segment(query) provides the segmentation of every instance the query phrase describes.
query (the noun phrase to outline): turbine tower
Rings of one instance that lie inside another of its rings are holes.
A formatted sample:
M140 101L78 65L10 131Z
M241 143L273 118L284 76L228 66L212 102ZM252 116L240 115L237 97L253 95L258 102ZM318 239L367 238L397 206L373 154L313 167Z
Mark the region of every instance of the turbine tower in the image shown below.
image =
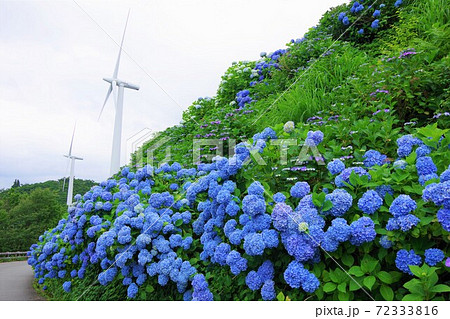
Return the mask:
M108 99L112 92L115 108L115 117L113 138L110 170L110 174L113 175L119 171L120 167L121 140L122 128L123 106L124 92L124 88L127 88L135 90L139 90L139 86L129 83L118 78L118 73L122 49L123 44L130 11L129 10L121 43L117 60L113 74L111 78L104 78L102 79L110 84L106 97L99 116L99 120ZM116 86L118 87L118 94L116 94L117 89Z
M69 159L70 167L69 183L67 197L67 205L70 206L72 205L73 196L73 192L74 172L75 160L83 160L83 158L77 157L73 155L72 154L72 149L76 124L74 127L71 141L68 155L63 155ZM63 190L64 192L65 183L65 179L64 177Z

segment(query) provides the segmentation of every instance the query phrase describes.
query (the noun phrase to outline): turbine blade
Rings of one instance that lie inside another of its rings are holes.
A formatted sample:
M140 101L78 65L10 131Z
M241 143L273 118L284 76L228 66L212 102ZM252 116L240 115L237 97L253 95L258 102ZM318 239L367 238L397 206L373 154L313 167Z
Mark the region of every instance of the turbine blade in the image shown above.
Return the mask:
M113 79L117 79L119 67L121 55L124 39L126 30L129 17L130 11L129 9L126 22L121 43L117 60L115 68L113 75Z
M72 155L71 151L72 153L72 150L74 138L75 131L76 127L76 122L74 126L74 127L71 141L69 151L68 156L71 156Z
M111 84L107 92L106 99L105 97L104 103L103 105L100 113L98 119L99 120L101 116L107 101L113 89L113 85Z

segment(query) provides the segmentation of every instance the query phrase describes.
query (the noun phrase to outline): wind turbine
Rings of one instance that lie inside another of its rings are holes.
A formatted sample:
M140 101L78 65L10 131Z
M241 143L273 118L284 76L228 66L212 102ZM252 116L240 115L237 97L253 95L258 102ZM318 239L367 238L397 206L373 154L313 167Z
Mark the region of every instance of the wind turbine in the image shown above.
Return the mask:
M106 97L99 116L99 120L108 99L112 92L115 108L115 118L113 138L111 158L110 174L112 175L118 172L120 168L121 139L122 129L123 104L124 94L124 88L127 88L135 90L139 90L139 86L127 82L122 80L118 79L118 73L122 49L123 44L130 11L129 10L122 39L117 60L113 74L111 78L104 78L102 79L110 84ZM118 94L116 94L116 85L118 88Z
M69 183L67 197L67 205L70 206L72 205L73 196L73 192L74 172L75 160L83 160L83 158L77 157L73 155L72 154L72 150L75 131L76 125L74 127L71 141L68 155L64 155L64 157L67 157L70 161L70 168ZM63 189L64 191L65 183L65 179L64 177Z

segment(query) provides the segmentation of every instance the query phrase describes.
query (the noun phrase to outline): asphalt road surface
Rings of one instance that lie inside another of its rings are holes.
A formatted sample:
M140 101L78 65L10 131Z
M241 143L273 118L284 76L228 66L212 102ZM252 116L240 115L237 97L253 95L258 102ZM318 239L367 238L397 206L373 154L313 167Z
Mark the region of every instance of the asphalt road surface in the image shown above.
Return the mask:
M27 261L16 261L10 262L0 263L0 301L11 301L15 300L19 301L44 300L35 291L32 286L33 280L33 272L31 266L27 265Z

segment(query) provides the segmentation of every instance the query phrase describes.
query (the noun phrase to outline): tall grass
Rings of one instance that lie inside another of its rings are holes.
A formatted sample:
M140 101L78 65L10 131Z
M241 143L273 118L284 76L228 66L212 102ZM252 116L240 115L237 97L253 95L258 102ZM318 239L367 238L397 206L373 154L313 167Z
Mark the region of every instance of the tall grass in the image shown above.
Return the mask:
M305 70L299 72L295 84L285 93L280 92L277 96L264 100L254 106L259 110L259 115L263 114L254 125L259 129L285 121L303 122L308 118L315 115L318 111L328 109L334 100L333 89L339 85L345 83L348 78L358 72L360 65L368 61L368 56L363 52L346 44L340 44L341 48L331 55L320 58L314 62Z

